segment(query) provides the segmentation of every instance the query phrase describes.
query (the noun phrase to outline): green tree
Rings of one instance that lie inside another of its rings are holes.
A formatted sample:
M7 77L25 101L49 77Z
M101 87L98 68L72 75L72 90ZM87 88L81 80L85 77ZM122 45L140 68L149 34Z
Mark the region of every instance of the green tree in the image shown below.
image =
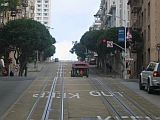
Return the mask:
M86 55L83 53L86 51L86 47L80 43L79 43L76 41L74 45L71 49L70 51L73 55L74 53L79 57L80 57L82 61L85 60Z
M20 61L20 76L22 76L23 71L26 67L27 62L28 58L33 52L37 50L41 52L50 46L55 42L55 40L50 34L48 30L43 24L34 20L22 18L20 19L8 21L4 27L2 29L2 35L3 33L2 40L1 40L3 44L4 45L9 47L11 44L15 51L15 55L17 51L18 57L15 56L16 62Z
M20 5L22 2L19 1L21 0L0 0L0 6L1 4L0 8L0 12L10 11L15 10L16 10L16 6Z
M54 45L47 47L44 51L43 60L45 61L47 57L53 56L54 52L55 54L55 49L56 49Z

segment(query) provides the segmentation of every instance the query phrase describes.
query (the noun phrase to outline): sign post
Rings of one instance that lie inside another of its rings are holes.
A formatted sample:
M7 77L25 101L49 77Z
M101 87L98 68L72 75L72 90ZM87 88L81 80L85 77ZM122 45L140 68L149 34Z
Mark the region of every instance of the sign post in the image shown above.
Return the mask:
M160 44L158 44L157 43L156 48L158 52L158 63L160 59L159 50L160 52Z

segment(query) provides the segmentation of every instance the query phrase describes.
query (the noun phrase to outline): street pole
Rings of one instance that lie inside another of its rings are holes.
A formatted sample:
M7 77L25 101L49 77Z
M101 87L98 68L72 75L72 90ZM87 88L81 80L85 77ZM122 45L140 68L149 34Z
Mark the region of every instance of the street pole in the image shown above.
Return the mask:
M114 16L115 17L119 18L119 19L124 21L124 30L125 28L124 33L124 40L125 44L124 53L124 74L123 72L124 76L123 76L125 80L126 78L126 59L127 55L126 48L126 30L127 26L126 22L127 24L126 20L122 19L118 16ZM113 15L112 14L108 14L106 15L112 17ZM115 43L115 45L116 45L116 44Z
M38 71L38 50L36 51L37 55L36 67L36 71Z
M124 79L126 79L126 55L127 57L126 52L126 20L124 20L124 25L125 23L124 28L125 28L124 33L125 34L124 38L125 46L125 50L124 63Z

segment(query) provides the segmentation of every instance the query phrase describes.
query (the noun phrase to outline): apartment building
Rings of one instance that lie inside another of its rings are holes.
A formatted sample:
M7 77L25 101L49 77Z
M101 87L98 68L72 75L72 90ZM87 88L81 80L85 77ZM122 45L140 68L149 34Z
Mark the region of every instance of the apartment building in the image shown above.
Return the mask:
M40 22L45 25L49 30L50 26L50 18L51 4L51 0L36 0L35 3L35 15L34 20L36 20Z
M96 20L95 19L94 27L92 28L96 29L96 27L106 30L113 27L119 27L123 26L126 27L130 27L130 9L128 5L127 6L128 0L101 0L100 7L100 8L96 14L95 16ZM124 57L122 57L123 52L115 51L115 53L108 54L106 57L107 62L109 62L112 66L113 70L119 73L123 78L124 74ZM101 26L96 26L97 22L97 20L100 20L101 22ZM127 78L129 78L129 75L127 75ZM128 59L130 56L131 55L128 55ZM129 51L127 48L127 52ZM130 69L129 67L128 69Z
M160 59L159 51L160 37L160 33L159 35L160 30L160 26L158 25L160 21L160 1L158 0L129 0L128 2L128 6L129 4L131 8L131 17L130 22L133 29L138 31L141 35L143 38L143 44L135 43L136 44L132 46L131 53L132 51L131 57L135 58L134 59L131 64L131 70L134 71L134 75L133 73L132 77L138 77L139 74L142 69L142 66L146 66L150 61L159 61Z

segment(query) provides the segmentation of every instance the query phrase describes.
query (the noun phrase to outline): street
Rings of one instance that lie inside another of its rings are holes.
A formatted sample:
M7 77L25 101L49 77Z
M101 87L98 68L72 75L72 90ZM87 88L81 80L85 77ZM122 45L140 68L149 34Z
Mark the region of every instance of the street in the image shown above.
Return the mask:
M39 65L39 71L33 68L32 63L29 67L28 77L4 77L0 78L0 117L1 120L24 120L28 119L37 120L44 118L45 115L49 116L44 119L53 119L57 120L61 118L65 120L80 120L91 119L89 120L114 119L117 114L113 113L112 107L118 111L119 117L126 119L134 119L138 116L144 119L159 119L159 115L160 105L159 101L160 97L159 90L153 94L149 94L145 91L139 90L138 85L138 79L128 79L126 80L118 78L114 78L113 73L108 73L107 75L103 75L100 70L96 70L95 66L93 65L90 66L89 74L89 78L77 77L70 77L71 63L70 61L66 61L62 62L53 62L43 63ZM130 107L132 103L132 108L123 110L120 106L123 105ZM145 109L145 111L141 112L137 109ZM128 110L132 113L136 114L134 115L129 114ZM122 102L117 104L117 100ZM151 115L147 117L147 113ZM138 106L139 108L134 107Z

